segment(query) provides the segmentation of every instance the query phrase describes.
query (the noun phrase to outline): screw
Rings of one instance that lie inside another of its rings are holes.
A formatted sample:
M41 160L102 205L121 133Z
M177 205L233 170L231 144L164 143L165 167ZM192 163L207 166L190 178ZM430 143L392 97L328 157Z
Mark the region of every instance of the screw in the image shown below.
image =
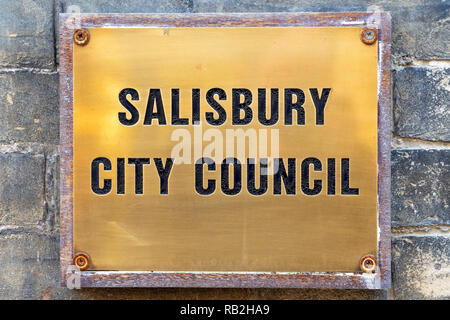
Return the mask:
M85 29L76 29L73 36L74 41L77 45L84 46L89 42L89 32Z
M78 267L81 271L86 270L89 266L89 256L85 253L78 253L74 256L73 260L73 264Z
M360 267L363 272L370 273L374 273L376 268L376 261L375 257L370 255L365 255L367 256L363 256L360 261Z
M364 43L368 45L370 45L376 42L377 38L377 32L375 29L369 28L364 28L361 32L361 41Z

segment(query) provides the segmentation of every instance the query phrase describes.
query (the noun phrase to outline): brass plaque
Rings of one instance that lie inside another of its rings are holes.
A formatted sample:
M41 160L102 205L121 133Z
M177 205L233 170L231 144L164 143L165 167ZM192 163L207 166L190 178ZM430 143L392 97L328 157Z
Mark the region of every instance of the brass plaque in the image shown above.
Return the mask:
M90 256L89 270L157 271L284 272L358 272L360 258L368 254L377 256L377 45L364 44L360 38L362 27L182 27L176 28L89 28L89 42L85 45L73 45L73 243L74 253L85 252Z

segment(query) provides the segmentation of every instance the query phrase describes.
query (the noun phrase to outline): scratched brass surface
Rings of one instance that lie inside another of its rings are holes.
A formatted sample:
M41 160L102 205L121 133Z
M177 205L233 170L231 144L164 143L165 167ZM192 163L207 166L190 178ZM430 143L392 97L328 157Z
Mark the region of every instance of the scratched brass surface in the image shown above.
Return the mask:
M74 251L86 251L91 258L90 270L217 271L342 272L359 271L359 258L365 254L377 254L377 45L365 45L360 41L360 27L273 28L155 28L141 29L119 28L90 29L90 42L84 47L74 45ZM252 196L246 190L246 172L244 164L242 192L235 196L225 196L220 190L220 165L215 172L205 173L205 178L218 178L216 193L209 196L199 196L195 191L194 164L174 165L170 177L168 195L159 195L159 181L153 157L169 158L176 141L171 141L172 131L181 128L193 133L193 126L171 126L170 88L180 88L180 115L191 119L191 88L200 88L202 129L275 129L279 130L281 158L297 157L296 195L273 195L270 176L268 192L262 196ZM134 195L134 166L126 165L126 195L116 195L116 161L118 157L151 157L151 164L144 166L144 195ZM338 158L350 158L350 184L361 192L358 196L340 195L340 163L336 164L336 196L326 195L326 158ZM271 127L261 126L257 120L257 88L280 88L280 114L278 123ZM283 88L301 88L305 93L306 126L284 126ZM231 88L250 88L253 94L253 120L249 126L231 126ZM322 172L312 172L310 179L323 179L323 191L317 196L305 196L300 190L300 162L307 157L319 157L323 166ZM215 87L224 88L228 99L221 102L227 112L227 120L223 126L213 127L204 122L204 112L212 112L205 99L206 90ZM161 88L168 126L142 125L150 88ZM126 111L119 103L118 94L124 88L136 88L141 100L131 102L140 110L140 120L136 125L127 127L119 123L117 113ZM100 156L110 158L113 171L101 171L101 178L112 178L112 192L106 195L95 195L91 189L91 160ZM325 110L325 126L315 126L315 110L308 88L332 88Z

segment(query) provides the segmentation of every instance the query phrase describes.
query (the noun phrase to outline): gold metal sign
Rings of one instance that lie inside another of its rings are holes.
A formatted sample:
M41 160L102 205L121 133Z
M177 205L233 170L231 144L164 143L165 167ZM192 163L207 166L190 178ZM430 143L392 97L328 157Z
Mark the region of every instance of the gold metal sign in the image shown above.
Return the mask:
M275 27L208 27L86 28L74 34L73 53L73 254L81 253L76 263L85 270L208 272L361 272L361 257L378 257L378 149L377 145L378 97L378 50L376 29L365 30L362 26L328 27ZM364 270L375 270L376 258L363 261Z

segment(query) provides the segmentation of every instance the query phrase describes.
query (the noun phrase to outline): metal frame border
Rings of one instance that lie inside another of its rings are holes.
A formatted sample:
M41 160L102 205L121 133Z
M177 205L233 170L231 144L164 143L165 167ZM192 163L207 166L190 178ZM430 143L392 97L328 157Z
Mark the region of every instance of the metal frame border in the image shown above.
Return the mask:
M60 284L65 287L73 274L73 112L73 31L79 28L110 27L220 27L302 26L306 27L335 26L364 26L378 29L378 35L378 218L378 246L377 269L375 273L313 273L225 272L156 272L122 271L80 271L80 287L208 287L223 288L228 287L239 288L306 288L383 289L390 287L391 280L390 181L391 104L391 20L388 12L348 12L346 13L284 13L182 14L59 14L60 100Z

